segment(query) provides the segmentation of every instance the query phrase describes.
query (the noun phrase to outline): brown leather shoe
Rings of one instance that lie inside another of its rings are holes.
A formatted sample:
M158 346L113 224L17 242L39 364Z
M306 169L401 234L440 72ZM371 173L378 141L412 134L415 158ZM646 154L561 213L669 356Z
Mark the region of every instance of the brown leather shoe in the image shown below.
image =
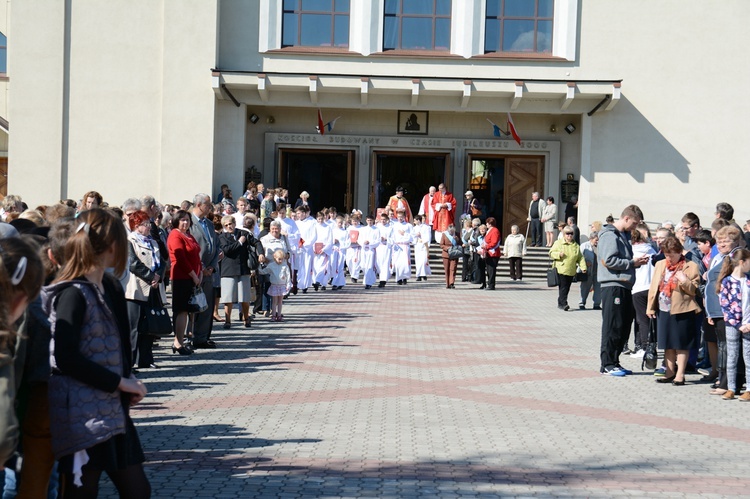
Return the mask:
M737 398L741 401L747 402L750 401L750 391L745 391L742 395Z
M735 392L731 390L727 390L722 397L723 400L733 400L735 397Z

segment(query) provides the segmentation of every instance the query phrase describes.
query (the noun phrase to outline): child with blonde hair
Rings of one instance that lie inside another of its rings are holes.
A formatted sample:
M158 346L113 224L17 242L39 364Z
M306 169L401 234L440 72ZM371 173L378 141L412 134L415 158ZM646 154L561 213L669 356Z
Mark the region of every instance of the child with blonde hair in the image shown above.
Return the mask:
M272 313L271 320L277 322L283 322L283 316L281 312L283 304L283 297L287 292L287 288L290 277L289 268L285 261L286 255L284 251L280 249L273 252L273 261L258 269L259 274L269 275L270 285L268 291L268 295L272 297Z

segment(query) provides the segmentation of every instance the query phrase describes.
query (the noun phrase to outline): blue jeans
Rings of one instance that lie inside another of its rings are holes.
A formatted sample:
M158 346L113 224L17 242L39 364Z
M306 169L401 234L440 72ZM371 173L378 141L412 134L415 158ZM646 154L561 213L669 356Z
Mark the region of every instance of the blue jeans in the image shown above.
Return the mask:
M726 365L727 386L730 391L737 392L738 367L740 351L742 351L745 366L745 373L749 380L748 366L750 366L750 333L740 333L738 328L726 324L727 367Z
M17 478L14 470L7 468L3 471L5 472L4 487L2 497L2 499L15 499L17 492ZM59 482L57 468L57 464L56 462L50 476L47 497L47 499L57 499Z

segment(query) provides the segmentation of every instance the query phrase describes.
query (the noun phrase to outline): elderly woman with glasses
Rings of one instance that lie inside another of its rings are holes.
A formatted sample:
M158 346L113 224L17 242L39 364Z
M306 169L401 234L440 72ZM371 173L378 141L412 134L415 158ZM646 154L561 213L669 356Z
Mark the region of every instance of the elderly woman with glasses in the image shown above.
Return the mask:
M549 251L549 256L553 261L554 266L557 270L559 278L558 291L558 308L565 311L569 310L569 306L567 301L570 288L576 274L577 265L585 273L587 269L585 259L578 244L574 240L574 232L573 228L566 226L562 231L563 238L555 241Z
M224 254L224 258L220 261L221 283L221 296L220 301L224 304L225 314L224 328L228 330L231 326L231 316L233 304L239 302L246 329L251 327L251 318L249 312L249 304L254 301L253 290L251 280L251 271L248 265L249 244L259 244L250 232L236 229L236 219L230 215L225 215L221 221L223 229L219 236L219 244Z

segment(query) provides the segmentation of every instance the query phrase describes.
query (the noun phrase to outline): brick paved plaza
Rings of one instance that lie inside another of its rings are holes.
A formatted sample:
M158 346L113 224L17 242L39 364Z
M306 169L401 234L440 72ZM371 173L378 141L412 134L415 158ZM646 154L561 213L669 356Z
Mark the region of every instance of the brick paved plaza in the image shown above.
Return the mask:
M218 350L201 350L189 358L168 354L165 340L156 351L161 370L140 373L151 393L133 413L148 459L146 467L156 498L215 497L388 497L627 496L690 497L747 495L750 482L750 405L707 395L708 388L691 375L685 387L655 384L652 374L640 372L640 362L625 356L622 363L636 374L623 379L598 375L599 313L593 310L562 312L556 308L556 292L537 282L514 284L501 278L497 291L486 292L464 283L448 291L438 276L426 282L368 290L350 285L341 291L302 294L285 301L286 323L277 324L260 317L251 329L215 330ZM570 304L577 305L578 285L573 287ZM101 496L116 496L108 483Z

